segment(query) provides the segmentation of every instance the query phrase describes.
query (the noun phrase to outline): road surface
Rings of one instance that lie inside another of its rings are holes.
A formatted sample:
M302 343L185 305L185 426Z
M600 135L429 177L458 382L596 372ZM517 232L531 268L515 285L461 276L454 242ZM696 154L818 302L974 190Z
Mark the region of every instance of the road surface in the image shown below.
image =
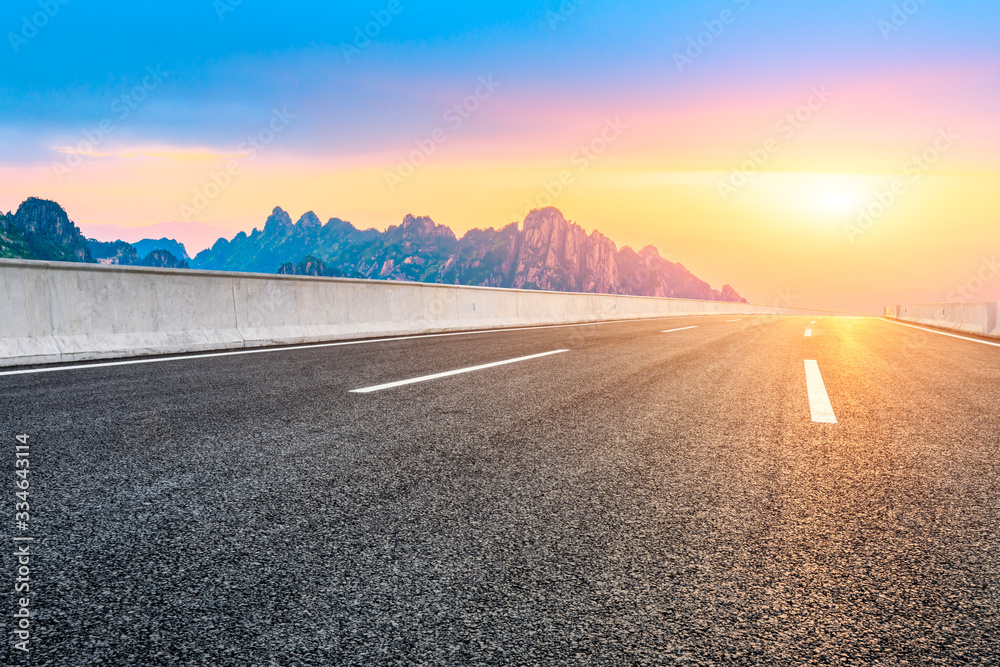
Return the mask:
M32 536L32 651L27 659L8 642L9 664L53 665L710 664L999 664L1000 639L1000 347L876 319L712 316L438 336L0 375L0 426L10 481L4 500L13 516L15 434L30 435L31 525L22 532L4 520L2 537ZM17 597L8 592L4 627L10 630ZM13 581L16 559L8 554L3 571Z

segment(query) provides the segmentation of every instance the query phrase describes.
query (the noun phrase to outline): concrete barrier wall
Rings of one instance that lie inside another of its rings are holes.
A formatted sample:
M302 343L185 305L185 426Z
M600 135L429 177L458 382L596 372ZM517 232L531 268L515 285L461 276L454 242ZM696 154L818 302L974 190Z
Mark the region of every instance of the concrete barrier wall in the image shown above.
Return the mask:
M1000 338L1000 302L976 302L974 303L940 303L896 305L886 306L885 317L913 323L995 338Z
M201 271L189 271L0 259L0 366L88 360L411 334L647 318L691 314L839 315L834 312L676 299L548 292L396 282Z

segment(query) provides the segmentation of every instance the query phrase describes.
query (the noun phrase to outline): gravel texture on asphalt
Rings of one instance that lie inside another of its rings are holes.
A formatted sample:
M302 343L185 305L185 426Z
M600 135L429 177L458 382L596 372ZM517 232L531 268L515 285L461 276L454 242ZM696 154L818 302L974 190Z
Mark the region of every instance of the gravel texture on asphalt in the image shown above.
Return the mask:
M1000 655L1000 350L869 319L747 318L708 317L444 337L1 378L0 440L12 480L14 434L29 433L31 446L32 605L37 612L29 660L4 645L11 665L812 665L998 665ZM361 396L350 389L558 349L567 353ZM811 423L802 360L818 360L839 424ZM5 628L13 618L15 595L5 596ZM8 548L3 572L13 581L14 560ZM11 521L4 521L0 536L11 545ZM693 324L699 328L665 334L661 330Z

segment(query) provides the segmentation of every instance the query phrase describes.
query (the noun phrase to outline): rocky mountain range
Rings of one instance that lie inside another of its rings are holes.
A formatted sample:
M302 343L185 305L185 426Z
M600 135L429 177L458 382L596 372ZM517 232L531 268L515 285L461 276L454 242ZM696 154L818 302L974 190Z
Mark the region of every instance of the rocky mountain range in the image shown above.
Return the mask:
M190 267L198 269L395 280L545 290L649 296L742 302L746 301L728 284L718 291L679 264L664 259L652 245L635 252L630 246L621 248L597 230L589 234L580 226L567 220L557 208L532 210L521 224L513 223L499 229L472 229L459 239L448 226L436 224L428 217L406 216L400 225L394 225L382 232L372 229L362 230L336 217L324 223L311 211L295 222L282 208L275 208L261 229L239 233L231 240L222 239L190 260ZM184 246L170 239L144 240L131 245L123 241L103 242L85 238L58 203L32 197L21 204L17 212L0 215L0 257L86 262L170 268L190 268Z
M435 224L430 218L410 216L383 232L356 229L351 223L335 218L323 224L313 212L305 213L296 223L279 207L268 217L263 229L239 233L231 240L221 239L193 259L192 266L199 269L282 273L304 275L344 275L352 277L548 290L683 298L745 302L729 284L717 291L682 266L664 259L652 245L637 252L628 247L619 248L598 230L588 234L581 226L566 220L557 208L532 210L521 225L513 223L500 229L472 229L459 239L447 226Z
M291 262L284 263L278 270L278 274L287 275L296 275L322 277L347 277L342 271L333 267L329 267L321 260L310 255L306 257L296 265Z
M178 260L191 260L184 245L176 240L168 238L161 238L159 239L145 239L131 243L141 257L145 257L155 251L164 251L168 252Z
M136 247L122 241L106 243L86 238L60 205L52 201L31 197L24 201L14 213L0 214L0 258L12 258L113 264L167 268L188 268L187 262L174 256L167 248L176 248L176 242L161 238L164 243L153 241L143 241L152 249L141 256Z
M187 261L179 258L169 250L158 248L150 250L144 254L139 251L139 244L130 244L120 240L112 242L102 242L91 239L87 239L87 246L95 260L104 264L165 268L186 269L190 268ZM155 246L156 242L148 241L143 241L144 247L149 247L150 242ZM167 245L183 245L171 240Z
M93 262L86 241L79 229L68 217L65 211L57 203L32 197L23 202L16 212L0 215L0 257L62 261Z

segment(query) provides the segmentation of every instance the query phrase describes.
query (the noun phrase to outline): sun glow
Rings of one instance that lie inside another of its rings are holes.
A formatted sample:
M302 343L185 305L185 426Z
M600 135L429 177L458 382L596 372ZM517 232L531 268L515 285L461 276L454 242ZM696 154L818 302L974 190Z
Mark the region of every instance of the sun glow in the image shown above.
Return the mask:
M778 173L759 174L749 188L761 208L783 211L789 220L798 220L816 224L840 224L852 219L869 203L887 179L886 175L859 174L794 173Z
M825 222L831 221L840 222L846 218L855 214L861 209L876 190L875 184L878 179L868 176L837 174L802 174L797 183L794 198L795 203L814 220Z
M833 216L839 216L848 214L857 210L860 205L860 201L855 193L844 191L829 191L818 196L815 203L818 209Z

